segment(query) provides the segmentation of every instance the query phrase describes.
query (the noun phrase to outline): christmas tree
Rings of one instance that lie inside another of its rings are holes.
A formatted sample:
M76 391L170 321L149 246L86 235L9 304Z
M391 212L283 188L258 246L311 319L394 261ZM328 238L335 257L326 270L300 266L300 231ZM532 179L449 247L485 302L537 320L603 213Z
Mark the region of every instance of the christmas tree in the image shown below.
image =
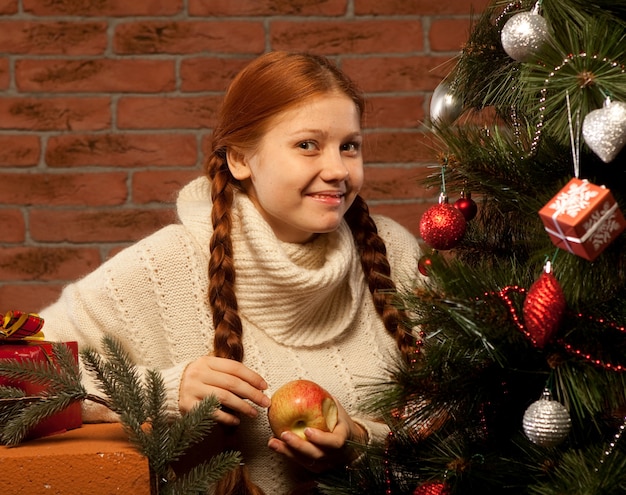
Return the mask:
M626 494L626 378L626 240L622 208L626 208L626 54L626 1L546 0L537 2L494 2L473 24L468 42L433 95L430 124L439 144L437 170L426 182L440 190L439 200L418 221L426 250L419 267L429 281L399 298L422 340L410 364L393 363L391 383L375 384L370 409L384 417L392 430L384 447L368 450L347 476L327 477L324 493L431 494Z

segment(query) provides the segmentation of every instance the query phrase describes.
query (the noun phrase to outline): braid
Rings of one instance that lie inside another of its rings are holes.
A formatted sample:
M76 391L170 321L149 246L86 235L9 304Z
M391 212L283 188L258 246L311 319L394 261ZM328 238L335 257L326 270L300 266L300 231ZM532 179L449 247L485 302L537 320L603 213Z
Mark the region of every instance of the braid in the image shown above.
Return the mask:
M390 266L386 254L386 247L383 240L378 234L377 228L369 213L369 209L365 201L358 194L356 199L345 215L346 220L351 230L360 255L361 263L377 313L381 316L384 325L387 330L395 339L398 347L404 356L409 356L415 345L415 339L404 325L405 315L393 303L393 298L397 288L391 277Z
M231 208L233 200L233 192L232 179L224 158L215 153L210 158L206 167L207 174L211 182L213 233L210 242L209 275L209 298L215 331L214 342L214 354L219 357L230 358L241 362L243 358L242 325L238 312L238 306L235 293L235 273L231 235L232 225ZM228 472L216 483L215 492L221 495L264 495L263 491L250 480L249 471L243 463ZM226 429L227 442L236 450L236 429Z
M230 182L230 173L224 162L217 168L215 163L209 163L208 167L209 171L215 170L210 178L211 182L213 207L212 212L213 232L210 243L209 276L209 302L212 309L213 321L215 329L214 350L216 356L230 358L239 361L243 361L242 325L238 312L238 307L234 289L235 285L235 274L231 233L232 226L231 209L233 198L233 188ZM220 161L219 157L214 155L210 161Z

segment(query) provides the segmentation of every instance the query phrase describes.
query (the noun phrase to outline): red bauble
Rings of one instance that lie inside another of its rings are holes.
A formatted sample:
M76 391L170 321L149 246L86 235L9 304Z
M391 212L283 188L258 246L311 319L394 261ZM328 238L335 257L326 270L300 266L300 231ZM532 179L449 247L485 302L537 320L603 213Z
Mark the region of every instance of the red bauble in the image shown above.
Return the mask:
M560 325L561 320L566 307L566 301L560 285L548 266L535 283L530 288L524 302L523 309L524 321L528 335L537 347L542 348L550 341Z
M452 248L458 244L464 236L467 225L464 215L456 208L448 203L442 202L429 208L423 215L420 221L420 234L425 243L434 249L439 250L447 250Z
M461 197L453 204L463 215L467 222L471 220L476 216L478 209L477 205L471 197L471 193L464 193L462 190Z
M448 495L449 491L448 487L445 483L439 482L428 482L419 486L414 490L413 495Z
M432 260L430 256L428 255L423 255L418 261L418 269L421 274L425 276L429 276L428 272L432 264Z

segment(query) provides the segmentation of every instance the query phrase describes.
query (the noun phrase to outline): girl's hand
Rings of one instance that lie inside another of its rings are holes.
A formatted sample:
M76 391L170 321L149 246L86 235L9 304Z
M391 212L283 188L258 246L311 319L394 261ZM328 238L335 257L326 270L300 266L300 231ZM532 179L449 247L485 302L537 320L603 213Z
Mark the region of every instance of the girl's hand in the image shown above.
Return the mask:
M352 461L357 457L359 453L347 442L354 442L362 444L367 444L367 432L359 425L352 420L338 401L336 401L338 409L338 421L332 433L313 428L306 428L304 432L307 440L302 439L292 432L283 432L280 439L273 437L268 441L268 447L278 453L286 456L312 472L319 473L338 466L344 466Z
M189 364L182 375L179 396L179 408L182 413L188 412L197 402L211 395L215 395L223 407L215 413L215 420L219 423L230 425L236 425L240 422L238 415L242 414L253 418L258 415L258 410L246 401L246 399L259 406L265 408L269 407L270 399L262 392L267 389L267 384L262 377L239 362L229 359L206 355L199 358Z

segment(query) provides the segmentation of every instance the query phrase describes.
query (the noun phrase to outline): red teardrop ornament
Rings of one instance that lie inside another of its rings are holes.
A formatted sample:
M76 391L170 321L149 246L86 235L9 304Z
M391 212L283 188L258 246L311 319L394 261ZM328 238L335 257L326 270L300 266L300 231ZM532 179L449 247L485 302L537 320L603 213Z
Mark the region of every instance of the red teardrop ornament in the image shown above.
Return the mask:
M523 307L524 322L530 338L537 347L542 348L550 341L558 329L564 312L566 308L566 301L562 290L557 280L551 271L548 264L547 269L543 272L539 278L530 288L525 299Z

